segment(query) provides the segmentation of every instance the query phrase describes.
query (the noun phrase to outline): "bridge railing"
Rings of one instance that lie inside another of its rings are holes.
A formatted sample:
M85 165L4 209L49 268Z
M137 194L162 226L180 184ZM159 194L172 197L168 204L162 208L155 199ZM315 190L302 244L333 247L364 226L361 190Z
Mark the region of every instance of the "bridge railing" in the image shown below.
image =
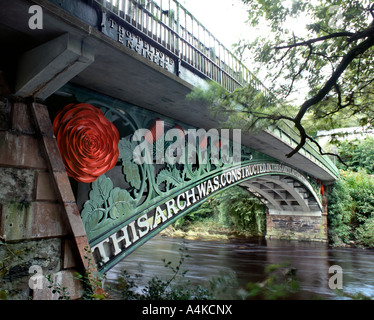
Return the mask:
M267 97L273 97L272 93L255 77L253 73L204 26L185 8L176 0L94 0L99 4L150 38L162 47L180 59L182 65L194 72L221 85L227 90L231 92L239 87L248 85L260 91ZM340 175L329 158L320 154L316 147L307 142L303 149L307 157L314 158L323 166L336 176ZM287 137L293 140L293 144L299 141L299 134L285 122L278 125L279 133L273 132L282 140Z
M327 169L334 177L338 178L340 174L339 171L333 162L330 157L321 154L316 145L307 141L303 147L299 152L303 153L306 157L315 162L318 162L318 165ZM289 138L289 144L294 147L295 147L300 140L300 136L298 132L294 128L294 127L285 121L278 122L277 128L272 130L272 133L278 136L282 140L287 142L287 138Z
M118 16L134 27L150 37L160 45L168 50L180 58L183 65L207 78L218 83L231 92L237 88L248 84L262 92L266 95L270 94L266 88L246 67L242 62L238 59L202 24L186 9L177 0L96 0L100 5Z

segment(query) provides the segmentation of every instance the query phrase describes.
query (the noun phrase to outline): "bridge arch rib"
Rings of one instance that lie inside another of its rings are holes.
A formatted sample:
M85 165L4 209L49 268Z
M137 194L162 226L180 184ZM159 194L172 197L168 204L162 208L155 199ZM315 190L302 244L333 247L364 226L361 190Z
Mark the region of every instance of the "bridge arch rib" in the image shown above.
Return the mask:
M105 115L117 128L121 136L119 144L119 160L114 168L102 175L91 184L79 183L77 187L77 202L91 249L100 270L105 272L162 230L218 192L236 185L243 185L254 193L262 196L266 201L270 214L299 215L321 215L321 202L309 178L295 169L284 164L264 154L231 140L226 145L221 135L220 157L217 162L201 161L205 158L211 160L212 146L216 142L210 135L203 153L196 153L197 164L189 164L190 155L187 151L184 155L186 161L173 165L165 163L135 164L133 157L135 148L140 144L132 139L136 130L142 128L147 128L162 116L154 112L137 107L133 105L69 85L62 90L72 94L75 101L90 104L102 110ZM164 138L168 129L178 127L188 137L191 126L167 117L162 117L164 124L164 132L153 143L153 149L157 151L163 145L166 151L169 145ZM231 161L226 162L222 156L224 148L231 150L227 156ZM232 157L235 148L239 150L239 158ZM190 148L186 140L184 147Z
M303 183L293 177L273 174L269 174L261 177L251 179L241 184L243 186L247 188L251 193L260 195L266 202L270 214L296 215L295 214L307 216L321 215L322 206L315 192Z
M191 211L218 192L236 185L244 186L252 193L266 200L266 205L269 210L269 214L316 216L321 216L321 204L312 187L307 181L303 181L294 169L275 163L266 163L266 167L262 164L249 164L224 170L191 184L185 188L169 195L162 199L147 212L142 212L109 231L104 235L95 239L91 242L94 255L101 269L106 271L168 226L184 215ZM274 171L261 172L260 167L270 170L274 167ZM250 176L245 175L245 170L249 170ZM237 177L235 180L231 178L235 173ZM298 190L292 190L292 186ZM225 185L221 184L226 181Z

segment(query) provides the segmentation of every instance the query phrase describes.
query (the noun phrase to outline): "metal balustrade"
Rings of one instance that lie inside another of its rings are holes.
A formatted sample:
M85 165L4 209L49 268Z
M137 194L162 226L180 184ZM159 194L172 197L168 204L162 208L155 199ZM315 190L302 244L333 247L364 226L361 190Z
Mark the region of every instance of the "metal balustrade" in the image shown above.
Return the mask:
M102 7L110 11L138 30L145 34L161 46L178 57L184 66L201 75L220 84L226 89L231 92L241 86L250 85L268 96L270 93L258 79L248 70L244 64L240 61L215 37L186 9L177 0L96 0Z
M114 14L150 38L156 43L179 59L184 66L204 77L218 83L231 92L241 86L249 85L258 90L268 97L272 96L271 92L254 76L242 62L238 59L215 37L185 8L177 0L94 0L104 8ZM308 142L303 149L306 154L317 159L320 165L326 168L335 175L340 175L328 157L321 156L318 150ZM297 144L300 135L285 122L281 122L279 126L281 140L282 134L286 134Z

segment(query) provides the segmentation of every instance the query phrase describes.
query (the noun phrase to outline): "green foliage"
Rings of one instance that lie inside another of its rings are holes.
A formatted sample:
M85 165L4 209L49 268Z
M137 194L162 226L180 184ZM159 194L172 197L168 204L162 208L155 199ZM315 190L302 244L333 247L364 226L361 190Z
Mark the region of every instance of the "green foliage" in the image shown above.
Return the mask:
M350 242L351 229L350 225L351 215L351 199L349 195L346 191L345 184L343 179L336 181L332 189L329 193L328 209L329 229L329 235L331 240L334 244L338 245L342 242Z
M338 147L338 152L343 160L349 166L349 171L341 171L341 179L337 181L328 195L328 208L329 212L328 216L330 229L329 233L332 241L335 245L355 243L355 244L366 247L374 247L374 179L372 175L374 174L374 139L369 137L363 140L347 141L334 141L333 144ZM341 164L337 164L341 168L347 168Z
M251 198L245 190L241 189L239 192L234 192L230 195L226 195L226 209L234 224L237 230L241 232L249 233L256 236L265 234L265 214L264 205L260 201L255 198Z
M277 300L290 298L291 295L299 291L299 282L296 277L296 269L289 267L289 262L285 262L280 264L272 264L266 267L265 270L267 277L264 281L259 283L255 283L251 282L247 284L246 290L241 293L244 298L249 299Z
M52 294L58 294L58 300L71 300L71 298L69 292L68 293L67 287L63 287L60 283L55 283L53 279L52 280L52 275L48 274L50 275L46 275L46 279L47 279L49 283L48 288L51 289L52 289Z
M289 106L276 100L274 96L265 94L257 88L250 85L238 88L232 92L227 91L217 83L209 82L208 88L195 87L193 91L186 97L190 100L208 105L213 116L220 121L223 128L233 128L240 129L246 132L258 132L270 126L272 126L281 118L285 115L290 116L296 109Z
M353 242L363 246L374 247L374 180L371 176L367 175L365 171L360 170L357 172L349 171L345 172L341 171L341 179L337 181L329 194L329 215L330 237L335 244Z
M365 170L369 174L374 174L374 138L370 137L363 140L346 141L348 140L334 142L338 148L338 152L341 157L351 170L358 171L360 168ZM342 164L338 163L338 166L342 169L346 169Z
M300 81L305 80L312 92L317 91L331 74L331 68L351 47L357 45L356 41L349 40L348 36L337 36L303 45L281 49L277 48L290 44L298 43L340 32L358 32L367 28L370 24L369 0L358 1L344 0L323 0L316 2L300 0L289 1L269 0L241 0L249 6L248 15L248 22L251 27L269 28L271 32L266 36L261 32L253 42L243 41L238 45L239 48L248 50L255 55L255 60L262 64L258 67L267 69L267 79L277 79L279 83L274 83L278 92L287 94L293 84L290 80ZM355 77L357 78L357 67L359 63L367 65L372 68L369 58L373 52L369 52L359 61L355 61L348 70L353 73L344 76L351 81ZM304 34L300 25L293 24L294 20L304 21L308 32ZM313 53L309 55L311 48ZM366 73L362 76L370 75ZM347 85L351 85L350 81Z
M108 297L103 288L103 284L105 279L105 275L101 274L96 268L96 263L92 259L92 252L87 246L83 249L88 253L84 257L85 260L87 260L87 267L83 274L77 272L75 278L81 281L83 285L84 290L83 299L86 300L106 300Z
M240 88L231 93L225 93L216 87L209 89L210 93L200 94L205 97L217 114L228 118L224 125L255 131L274 125L281 119L294 122L301 135L313 136L317 130L331 128L361 125L373 123L374 111L373 79L374 67L372 62L374 57L373 30L374 7L371 0L325 0L315 1L295 0L291 1L271 0L242 0L248 7L248 15L249 33L257 35L256 39L242 39L235 46L236 54L243 59L249 60L252 70L271 90L273 95L264 95L251 86ZM301 125L306 132L300 129Z
M369 218L366 221L358 227L356 232L356 236L359 241L360 244L366 247L373 247L374 245L374 218L373 216Z
M366 121L362 122L363 115L358 114L352 115L352 113L346 110L336 111L333 117L327 117L323 116L323 112L327 112L327 110L333 110L336 106L336 101L327 97L325 100L321 102L318 106L319 111L313 111L306 114L303 121L303 125L307 131L311 136L316 137L318 131L325 130L354 127L358 127L362 125L366 125ZM322 112L321 114L316 113L318 112Z
M206 222L208 227L210 220L213 220L215 225L233 229L236 233L251 236L261 236L265 234L266 223L265 214L265 208L263 203L256 198L250 196L250 194L244 189L238 186L234 186L219 193L203 203L195 210L177 222L174 226L176 228L188 229L193 224L197 222Z

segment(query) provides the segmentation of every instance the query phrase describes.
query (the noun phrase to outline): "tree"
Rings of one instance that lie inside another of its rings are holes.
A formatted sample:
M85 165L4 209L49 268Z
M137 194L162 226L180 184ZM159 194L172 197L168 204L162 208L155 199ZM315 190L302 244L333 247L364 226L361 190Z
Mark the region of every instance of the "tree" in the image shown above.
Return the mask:
M352 171L356 171L365 170L367 174L374 175L374 138L368 137L363 140L355 140L351 141L347 140L339 141L340 140L331 142L336 145L338 149L338 152L343 160L348 166ZM339 168L342 165L338 165Z
M244 57L247 51L259 66L255 73L265 69L266 75L264 81L271 89L272 94L265 94L249 86L240 88L232 92L227 92L212 83L210 92L195 92L195 96L203 95L213 107L214 111L221 115L226 114L230 125L240 126L247 130L261 129L270 125L277 125L281 121L291 122L301 134L299 144L286 156L291 157L301 149L308 139L318 145L311 134L316 124L325 121L332 123L341 122L344 115L348 119L356 118L361 124L371 124L374 118L374 4L366 0L316 0L312 1L300 0L240 0L248 5L249 25L259 29L258 37L252 42L242 40L236 46L237 55ZM306 25L306 34L301 34L301 28L289 24L296 19L310 22ZM294 94L303 95L303 102L296 106L289 99ZM265 23L270 31L268 36L264 35Z

